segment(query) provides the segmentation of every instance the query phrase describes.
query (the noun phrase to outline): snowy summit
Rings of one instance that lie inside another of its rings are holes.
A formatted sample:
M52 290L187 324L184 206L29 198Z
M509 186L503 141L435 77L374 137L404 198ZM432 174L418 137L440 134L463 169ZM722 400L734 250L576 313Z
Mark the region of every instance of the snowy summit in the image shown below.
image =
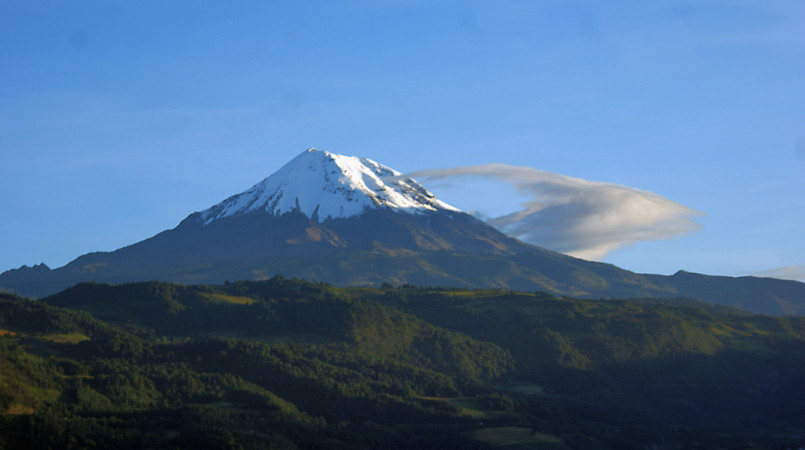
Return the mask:
M280 215L297 209L307 216L320 222L330 218L343 218L360 215L368 209L388 208L399 212L414 213L442 210L455 211L459 210L439 200L413 179L404 177L401 173L366 158L340 155L312 148L297 156L273 174L246 191L231 197L201 213L201 220L206 224L221 218L252 212L265 212L275 215Z

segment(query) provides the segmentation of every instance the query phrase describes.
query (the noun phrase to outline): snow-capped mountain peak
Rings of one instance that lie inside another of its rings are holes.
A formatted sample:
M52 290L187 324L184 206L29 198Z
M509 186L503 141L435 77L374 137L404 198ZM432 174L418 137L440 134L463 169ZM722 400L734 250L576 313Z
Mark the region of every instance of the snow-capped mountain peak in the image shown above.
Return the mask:
M221 218L252 212L266 212L277 216L295 210L321 222L329 218L344 218L359 215L369 209L388 208L395 211L415 214L440 210L455 211L459 210L439 200L413 179L404 177L401 173L366 158L340 155L311 148L297 156L277 171L248 190L233 196L202 212L200 219L206 224Z

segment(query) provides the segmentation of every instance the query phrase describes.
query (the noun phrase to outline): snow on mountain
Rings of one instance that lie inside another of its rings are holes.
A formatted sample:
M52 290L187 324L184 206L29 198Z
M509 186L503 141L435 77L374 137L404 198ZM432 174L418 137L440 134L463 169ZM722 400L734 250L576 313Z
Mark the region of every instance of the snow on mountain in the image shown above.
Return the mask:
M245 192L233 196L202 212L200 219L207 224L217 219L251 212L264 211L274 215L281 215L296 209L309 217L322 222L328 218L342 218L360 215L367 209L388 208L396 211L414 214L440 210L455 211L459 210L439 200L413 179L403 177L401 173L366 158L340 155L312 148L297 156L277 171Z

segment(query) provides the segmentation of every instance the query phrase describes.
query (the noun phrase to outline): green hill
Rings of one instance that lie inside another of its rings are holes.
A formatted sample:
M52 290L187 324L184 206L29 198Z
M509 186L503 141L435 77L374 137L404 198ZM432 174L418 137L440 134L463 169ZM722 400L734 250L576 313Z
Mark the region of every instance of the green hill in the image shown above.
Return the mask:
M217 286L189 286L155 282L117 285L81 284L38 302L0 293L0 443L1 448L595 448L792 446L805 444L805 392L799 379L805 371L805 319L754 315L688 300L584 300L531 292L421 288L339 288L278 277L268 281L231 283Z

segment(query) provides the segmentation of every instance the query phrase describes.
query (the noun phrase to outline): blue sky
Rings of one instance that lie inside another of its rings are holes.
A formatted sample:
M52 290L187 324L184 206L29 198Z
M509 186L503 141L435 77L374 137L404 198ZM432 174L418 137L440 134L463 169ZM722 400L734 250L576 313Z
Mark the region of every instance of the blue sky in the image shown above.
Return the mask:
M0 10L0 270L43 262L55 268L86 252L113 250L177 225L185 216L248 188L309 147L370 158L403 172L498 163L649 191L697 212L698 229L667 239L634 242L607 253L604 260L634 271L671 274L680 269L713 274L744 275L786 268L790 276L805 269L805 5L795 1L600 2L578 1L366 1L302 2L131 2L109 1L55 2L2 2ZM498 179L465 177L426 183L443 201L492 217L516 211L527 198Z

